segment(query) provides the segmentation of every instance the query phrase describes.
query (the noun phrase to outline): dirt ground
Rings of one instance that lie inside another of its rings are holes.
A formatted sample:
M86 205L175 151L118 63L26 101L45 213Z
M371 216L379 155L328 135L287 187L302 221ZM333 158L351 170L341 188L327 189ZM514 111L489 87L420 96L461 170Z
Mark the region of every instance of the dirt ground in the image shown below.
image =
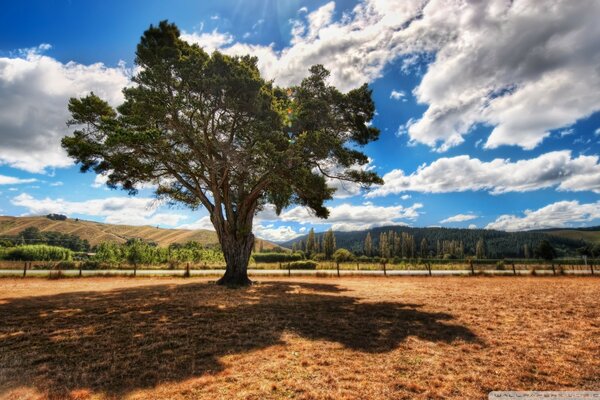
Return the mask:
M74 398L199 399L484 399L491 390L600 390L600 279L589 277L414 277L376 278L337 278L262 279L250 288L233 290L219 287L204 279L158 278L0 279L0 399Z

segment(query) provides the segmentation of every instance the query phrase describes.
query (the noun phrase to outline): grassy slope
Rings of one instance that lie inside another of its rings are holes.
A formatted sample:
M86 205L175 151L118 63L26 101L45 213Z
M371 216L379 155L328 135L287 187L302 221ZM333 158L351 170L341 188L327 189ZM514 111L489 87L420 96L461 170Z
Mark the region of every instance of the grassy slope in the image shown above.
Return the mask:
M35 227L42 231L53 231L70 234L74 234L88 241L92 246L102 242L113 242L122 243L131 238L140 238L158 243L161 246L167 246L172 243L184 243L190 241L196 241L202 244L217 244L217 238L215 232L207 230L166 229L147 226L114 225L90 221L69 219L62 221L56 221L43 217L22 217L0 216L0 236L15 235L29 227ZM272 243L265 241L263 246L268 249L274 247Z
M551 235L577 240L585 240L591 242L600 242L600 231L575 230L571 229L566 229L562 230L558 229L559 230L555 230L545 231L543 232Z

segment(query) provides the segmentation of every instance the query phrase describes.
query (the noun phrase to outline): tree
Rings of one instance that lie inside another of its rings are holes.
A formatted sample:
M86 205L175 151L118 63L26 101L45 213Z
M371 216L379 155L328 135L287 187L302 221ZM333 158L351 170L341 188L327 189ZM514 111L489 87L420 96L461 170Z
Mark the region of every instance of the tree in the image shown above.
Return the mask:
M535 249L534 253L536 258L540 258L549 261L553 260L556 256L556 251L549 241L545 240L542 240Z
M368 232L365 239L364 244L364 252L366 256L371 257L373 256L373 244L370 232Z
M310 75L297 86L282 89L261 77L254 56L232 57L216 51L210 55L198 46L181 40L179 28L165 20L145 31L137 47L135 62L138 68L131 85L123 90L125 102L115 109L94 94L69 101L70 125L78 127L72 135L63 139L62 145L81 166L82 173L89 170L108 176L108 187L121 187L134 195L141 184L154 184L157 197L194 208L203 207L208 210L226 261L226 273L217 283L231 285L251 284L247 276L247 267L254 241L252 227L255 214L269 204L273 204L277 214L294 203L311 209L317 217L328 218L329 212L323 203L331 198L335 190L328 186L328 178L358 183L364 188L383 182L376 173L357 168L370 160L359 148L378 138L379 130L369 125L376 111L367 84L344 94L327 83L329 72L320 64L309 68Z
M314 228L311 228L308 234L307 238L306 249L307 257L311 258L311 255L317 252L316 245L316 241L315 237Z
M422 258L427 258L429 254L428 243L426 238L423 238L421 241L420 247L421 255Z
M325 256L327 260L331 260L336 249L335 236L331 228L324 234L323 239L323 253L325 253Z
M387 259L390 257L389 246L388 238L387 233L383 232L381 234L380 232L379 245L379 254L382 259Z
M341 248L341 249L336 250L332 257L335 262L336 262L337 274L339 278L340 275L340 263L345 262L353 261L355 258L354 256L349 250Z
M485 247L485 243L483 239L484 238L480 238L477 243L476 246L476 257L477 259L481 259L485 258L485 252L486 254Z

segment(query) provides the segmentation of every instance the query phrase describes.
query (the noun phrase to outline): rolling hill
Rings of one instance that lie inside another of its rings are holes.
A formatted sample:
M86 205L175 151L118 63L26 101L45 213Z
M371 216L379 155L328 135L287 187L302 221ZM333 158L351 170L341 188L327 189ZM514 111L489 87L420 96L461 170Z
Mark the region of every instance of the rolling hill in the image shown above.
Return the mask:
M566 238L574 240L582 240L590 242L596 243L600 242L600 226L596 226L596 227L578 228L550 229L537 231L544 233L555 236L560 237Z
M430 250L435 249L438 241L463 241L465 253L469 255L475 254L475 247L478 239L484 239L487 258L515 258L524 256L524 246L527 245L531 251L544 239L549 240L558 252L558 256L575 256L578 248L585 245L585 240L600 236L600 232L584 231L576 231L576 234L568 235L559 234L558 231L538 231L512 232L478 229L440 228L424 228L400 226L388 226L359 231L334 231L337 248L345 248L358 253L362 253L365 237L369 231L371 235L374 247L377 248L379 241L379 235L384 232L394 231L398 233L405 232L415 237L416 246L420 246L421 240L426 239ZM291 248L295 243L298 248L301 241L306 241L308 235L305 235L280 244L284 247ZM314 234L321 241L324 232Z
M0 216L0 237L17 235L26 228L33 227L37 228L41 231L53 231L68 234L72 234L86 240L93 246L103 242L110 242L123 243L132 238L139 238L156 243L160 246L167 246L172 243L184 243L190 241L196 241L204 245L218 244L217 237L215 231L204 230L170 229L147 226L116 225L83 220L67 219L63 221L50 219L44 216L24 217ZM268 249L277 246L264 240L263 248Z

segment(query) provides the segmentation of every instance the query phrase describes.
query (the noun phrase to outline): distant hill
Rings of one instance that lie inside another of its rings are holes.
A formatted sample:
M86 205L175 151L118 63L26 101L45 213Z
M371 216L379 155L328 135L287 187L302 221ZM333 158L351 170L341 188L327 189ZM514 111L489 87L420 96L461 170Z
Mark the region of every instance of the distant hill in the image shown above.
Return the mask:
M116 225L83 220L68 219L64 220L49 219L45 216L25 217L0 216L0 237L16 235L28 227L35 227L42 231L52 231L76 235L86 240L93 246L103 242L123 243L132 238L139 238L156 243L160 246L167 246L172 243L184 243L190 241L196 241L204 245L218 244L217 237L215 231L204 230L170 229L145 226ZM266 250L277 246L265 240L263 245Z
M401 226L386 226L367 230L346 232L340 231L335 232L336 243L338 248L346 248L357 253L362 253L364 240L369 231L373 241L374 249L378 246L380 233L392 230L398 233L403 232L413 235L417 246L419 246L423 238L427 239L430 249L436 249L437 241L463 241L465 254L470 255L474 254L477 241L483 237L486 247L486 254L488 258L511 258L523 257L523 247L526 243L532 254L535 247L540 241L545 239L549 240L558 251L559 256L576 256L576 249L583 246L586 240L591 240L595 237L600 238L600 231L578 231L574 234L570 235L557 234L558 231L514 232L508 232L491 230L475 229L441 228L417 228ZM307 235L280 244L285 247L291 248L295 242L297 247L301 241L306 241ZM324 233L316 233L316 236L320 241Z
M584 240L590 242L600 242L600 226L594 226L596 227L574 228L559 228L553 229L539 230L536 232L540 232L555 236L560 237L566 238L574 240Z

